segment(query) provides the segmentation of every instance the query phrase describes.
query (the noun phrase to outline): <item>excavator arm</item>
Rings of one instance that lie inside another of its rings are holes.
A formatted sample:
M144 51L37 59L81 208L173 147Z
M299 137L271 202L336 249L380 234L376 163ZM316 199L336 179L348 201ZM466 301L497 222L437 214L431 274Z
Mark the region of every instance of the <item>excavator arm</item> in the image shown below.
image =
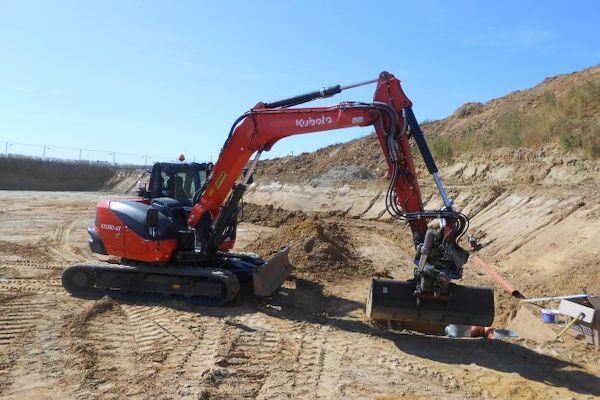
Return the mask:
M253 154L270 150L275 143L281 139L290 136L360 126L374 126L388 164L390 180L396 169L397 175L393 183L397 202L400 209L407 213L422 212L423 207L409 142L409 133L405 111L410 109L412 104L402 90L399 79L384 71L378 79L373 103L358 103L348 102L329 107L309 108L283 108L303 100L313 100L305 95L273 103L259 103L251 110L243 115L236 121L215 165L211 176L199 200L192 210L188 223L194 228L207 213L214 222L221 212L221 208ZM411 218L409 222L416 236L424 236L426 229L426 218Z
M415 257L414 280L408 284L396 281L374 280L367 308L370 317L378 319L451 321L455 323L470 322L490 324L490 292L476 293L476 299L469 299L474 292L467 287L454 291L460 302L468 303L473 300L486 306L465 310L464 303L457 312L448 306L453 300L451 280L461 278L463 264L468 260L468 253L456 243L468 226L468 218L455 210L438 175L438 170L411 108L412 104L401 88L400 81L390 73L382 72L379 76L372 103L344 102L330 107L290 108L320 97L328 97L347 89L337 86L271 103L260 103L235 121L207 183L190 213L188 223L196 232L196 240L207 254L215 254L225 237L224 233L231 224L251 173L262 152L270 150L277 141L290 136L360 126L373 126L388 166L389 187L386 193L386 209L395 218L407 221L411 228L417 253ZM440 210L428 211L424 209L409 139L413 137L428 170L432 175L444 203ZM242 183L238 183L239 178L254 153L257 153ZM493 319L493 294L491 300L491 319ZM386 294L395 293L391 298Z

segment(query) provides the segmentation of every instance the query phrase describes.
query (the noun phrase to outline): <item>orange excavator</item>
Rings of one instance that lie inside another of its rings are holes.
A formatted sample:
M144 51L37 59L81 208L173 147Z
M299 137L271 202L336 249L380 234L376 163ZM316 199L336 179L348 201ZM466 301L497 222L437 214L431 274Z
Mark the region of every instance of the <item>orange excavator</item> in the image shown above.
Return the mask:
M338 85L271 103L261 102L234 122L216 163L207 182L194 196L193 207L187 210L174 198L120 200L107 200L98 204L95 223L88 229L92 251L120 257L121 264L85 263L67 267L62 276L63 288L80 297L164 295L177 296L192 302L222 305L235 298L241 285L252 287L256 295L268 296L275 292L291 271L287 248L279 249L270 260L222 250L222 244L231 235L240 202L260 156L282 138L296 135L359 126L373 126L388 166L389 185L386 194L386 209L392 217L407 222L411 229L416 251L413 268L415 277L407 281L376 279L372 281L366 307L369 318L377 320L416 321L489 326L494 318L494 302L492 289L457 285L451 281L460 278L469 254L456 243L468 228L468 218L456 210L439 177L437 168L412 109L412 104L401 88L400 81L390 73L382 72L377 79L343 87ZM411 150L411 138L415 143L438 189L444 205L440 210L424 210ZM345 90L376 82L373 102L345 102L329 107L300 108L295 106L320 98L330 97Z

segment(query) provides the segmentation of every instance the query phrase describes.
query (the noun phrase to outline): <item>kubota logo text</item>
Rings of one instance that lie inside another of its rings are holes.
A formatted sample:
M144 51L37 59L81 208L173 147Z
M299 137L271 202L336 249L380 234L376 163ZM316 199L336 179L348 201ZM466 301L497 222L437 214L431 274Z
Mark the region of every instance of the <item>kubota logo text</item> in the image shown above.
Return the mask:
M332 118L328 116L322 115L321 117L314 119L309 117L308 119L296 119L296 126L299 127L309 127L316 126L333 123L333 119Z

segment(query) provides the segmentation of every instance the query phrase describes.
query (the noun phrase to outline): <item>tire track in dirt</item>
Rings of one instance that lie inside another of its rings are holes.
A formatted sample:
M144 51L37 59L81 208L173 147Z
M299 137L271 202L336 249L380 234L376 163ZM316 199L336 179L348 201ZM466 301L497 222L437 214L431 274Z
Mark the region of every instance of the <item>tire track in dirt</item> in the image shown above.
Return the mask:
M328 327L321 327L320 333L323 338L323 350L320 364L320 368L316 390L315 392L316 398L338 398L340 395L339 391L340 385L341 362L348 350L352 339L342 334L333 334Z
M64 270L68 265L67 263L57 262L41 262L30 260L12 260L8 261L0 261L0 265L3 267L19 269L47 270Z
M5 278L0 278L0 292L7 293L22 292L61 296L68 296L68 294L62 287L60 280L56 279L49 279L45 280L41 279L29 279L13 278L9 279Z
M219 346L223 341L224 327L224 323L215 318L195 316L184 322L180 320L193 334L196 339L189 342L187 348L181 352L181 357L173 368L175 377L174 380L175 395L181 398L200 398L202 394L206 389L206 379L210 372L215 366L219 352Z
M213 398L274 398L279 393L286 393L289 380L287 373L290 367L289 360L284 356L291 353L285 346L291 342L283 340L285 336L294 336L297 328L293 322L280 320L267 317L259 313L253 312L224 321L223 331L216 347L216 359L213 366L208 369L202 376L203 381L201 395Z
M451 371L447 370L444 365L403 352L395 346L394 341L413 340L416 336L410 333L380 332L382 337L360 335L343 333L337 337L346 335L348 339L346 352L342 357L338 367L341 372L338 388L339 392L336 397L352 397L357 398L372 397L376 394L383 395L397 395L420 398L432 398L463 399L474 398L460 389L458 377ZM422 345L427 345L425 339Z
M316 396L316 390L320 379L325 351L323 347L324 340L317 331L305 329L300 339L300 342L295 355L295 365L291 391L293 397L306 397Z
M263 385L266 378L266 371L264 371L264 365L256 365L262 361L267 362L268 358L263 355L268 352L269 356L273 354L264 342L265 333L249 332L239 332L231 344L224 357L217 361L217 365L227 368L226 373L222 378L217 381L218 395L221 397L234 397L238 395L251 398L256 397Z
M12 341L35 328L38 320L48 307L52 307L57 301L30 294L17 294L11 299L4 299L0 307L0 349L5 346L9 345Z
M176 345L189 339L191 332L185 330L175 321L171 317L174 311L163 306L141 305L121 305L132 327L132 332L135 338L136 346L136 350L141 356L154 354L157 350L169 353L174 350Z
M78 394L83 397L93 396L100 393L104 395L139 396L144 393L140 382L146 377L146 370L138 368L138 359L135 349L135 341L131 333L131 325L118 305L115 311L100 314L91 319L86 328L87 332L83 342L93 365L86 372L87 381Z
M297 345L294 352L291 386L281 393L281 398L289 395L293 398L331 399L340 397L342 361L349 350L350 345L353 339L349 336L325 326L311 325L304 326L301 336L296 341Z
M71 380L77 383L78 387L74 392L77 398L96 398L141 396L152 383L146 368L139 368L138 357L135 351L135 342L131 332L131 326L119 303L108 298L104 298L93 302L86 302L85 307L77 312L64 316L64 323L62 331L64 338L63 350L71 355L70 364L74 365L77 372L72 375ZM148 383L142 383L146 378Z
M173 309L167 306L137 305L121 305L130 324L130 333L134 336L136 353L155 372L156 394L181 398L200 398L212 385L212 381L220 368L216 364L230 346L233 336L230 331L225 335L226 327L223 321L216 318Z
M287 397L292 386L289 376L289 371L293 369L295 356L295 343L300 337L301 324L291 321L277 318L260 313L251 313L237 318L241 324L242 332L246 332L253 340L244 341L245 348L243 349L249 357L249 366L250 378L254 380L256 389L249 393L255 398L263 399L268 398Z
M0 267L16 272L16 275L27 277L34 273L40 273L44 270L44 275L54 276L67 266L74 263L83 261L91 257L87 252L82 241L81 248L73 245L75 241L72 237L73 231L82 229L80 225L84 225L88 218L77 217L70 218L53 229L48 235L43 237L37 241L26 245L20 245L19 251L15 254L6 254L12 256L17 255L24 258L17 260L12 260L0 261Z
M55 245L47 249L53 259L64 261L68 263L74 263L84 261L89 257L79 248L73 246L72 233L73 231L81 229L80 225L85 225L89 218L77 217L69 219L52 231L50 239Z
M202 392L204 387L202 377L214 364L224 325L215 318L198 316L164 306L140 305L123 305L122 307L129 321L135 342L135 350L139 358L149 365L155 375L156 393L167 396L198 398Z
M55 277L60 274L67 267L66 263L43 262L31 260L15 260L1 261L0 259L0 275L5 279L36 279L44 277Z
M3 299L0 308L0 374L0 393L3 398L31 398L42 397L45 389L57 384L64 370L58 365L55 358L60 351L60 330L51 327L59 322L50 317L48 311L57 308L57 300L36 294L20 293Z

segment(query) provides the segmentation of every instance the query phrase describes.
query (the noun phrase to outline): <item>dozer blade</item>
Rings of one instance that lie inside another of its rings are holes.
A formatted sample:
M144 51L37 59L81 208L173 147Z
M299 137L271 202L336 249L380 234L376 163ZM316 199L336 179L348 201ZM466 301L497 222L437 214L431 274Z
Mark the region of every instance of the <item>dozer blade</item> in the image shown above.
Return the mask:
M253 278L254 284L254 293L258 296L270 296L276 289L280 287L284 280L288 277L291 272L292 268L288 258L289 247L283 247L268 261L254 269L254 274Z
M402 281L383 279L373 279L367 300L366 313L369 319L406 322L414 322L418 321L434 323L490 326L494 318L494 301L493 290L489 288L474 287L450 284L450 297L448 301L432 300L421 300L418 306L415 294L415 285L413 281Z

